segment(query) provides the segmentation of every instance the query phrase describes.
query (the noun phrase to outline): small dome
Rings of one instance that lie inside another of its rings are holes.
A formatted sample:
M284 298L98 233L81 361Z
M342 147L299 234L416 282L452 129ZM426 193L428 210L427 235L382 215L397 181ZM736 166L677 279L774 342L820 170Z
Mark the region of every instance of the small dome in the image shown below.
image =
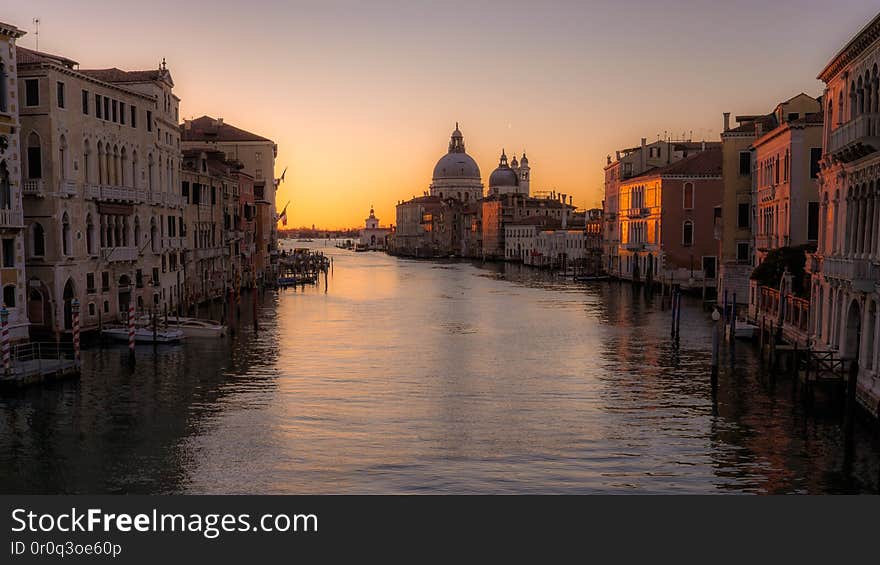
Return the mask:
M508 164L506 155L502 149L499 165L491 174L489 180L489 184L490 188L495 187L509 187L518 185L518 180L516 172L511 169Z
M528 164L528 159L525 153L525 151L522 155L520 162L520 165L523 166L527 166Z

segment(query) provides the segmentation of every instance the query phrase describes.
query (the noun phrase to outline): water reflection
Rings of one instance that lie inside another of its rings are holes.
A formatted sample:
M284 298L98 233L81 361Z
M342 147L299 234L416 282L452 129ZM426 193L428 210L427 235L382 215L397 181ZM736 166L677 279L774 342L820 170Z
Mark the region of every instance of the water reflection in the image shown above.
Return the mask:
M771 389L762 381L753 349L740 345L735 369L723 366L714 413L709 382L710 319L697 302L686 303L680 344L669 338L669 316L658 300L618 283L574 284L521 266L459 262L417 262L371 253L344 252L327 247L335 262L325 293L324 284L260 296L259 330L254 333L248 299L242 300L241 325L234 339L194 342L176 348L139 351L136 370L128 371L125 348L86 351L82 379L5 396L0 402L0 479L6 492L378 493L401 492L874 492L878 487L877 443L872 434L860 427L853 470L845 474L838 416L806 417L782 379Z

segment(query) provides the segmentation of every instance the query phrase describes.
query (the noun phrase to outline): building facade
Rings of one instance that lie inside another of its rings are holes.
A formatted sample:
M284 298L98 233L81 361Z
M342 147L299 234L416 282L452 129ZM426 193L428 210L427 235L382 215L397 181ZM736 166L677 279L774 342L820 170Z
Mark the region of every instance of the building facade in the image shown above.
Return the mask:
M608 274L617 277L623 277L623 267L619 253L622 239L621 222L625 219L621 216L620 197L619 193L621 184L632 177L640 175L650 170L667 166L707 148L716 147L718 143L660 140L648 144L646 138L642 138L640 146L618 150L613 161L609 154L605 168L604 197L603 201L605 228L603 236L603 263Z
M276 189L280 181L274 175L277 146L272 140L225 123L222 118L213 118L207 115L193 120L187 120L179 127L182 149L189 150L223 151L225 159L239 163L241 171L253 179L253 199L256 213L255 250L254 261L258 282L273 280L277 272L277 230Z
M717 244L715 240L715 215L722 199L721 148L715 145L667 166L624 180L619 187L620 242L618 252L620 259L619 277L630 280L652 282L662 281L689 287L714 286L717 274Z
M385 250L387 239L393 228L380 226L379 219L375 217L374 209L371 207L369 215L365 222L365 226L360 231L359 237L361 245L365 245L367 249L374 250Z
M129 71L114 69L82 70L75 61L18 47L18 92L21 103L21 143L24 148L24 211L28 281L28 311L33 333L64 333L72 329L72 304L75 299L82 303L81 326L84 330L95 329L104 323L119 320L131 303L145 311L173 311L181 301L176 270L181 268L182 240L169 226L182 222L182 200L177 190L180 162L179 140L175 124L179 100L173 93L173 82L164 62L157 70Z
M814 347L834 351L843 358L857 361L859 368L857 395L862 404L876 416L880 399L880 255L880 94L880 14L836 54L818 76L826 85L822 98L824 109L824 148L819 176L820 225L818 250L809 263L812 272L811 297L811 327Z
M20 123L19 113L20 101L18 91L16 41L25 33L14 26L0 22L0 241L2 245L0 249L0 286L2 290L2 305L8 312L8 326L10 339L18 341L27 339L29 326L27 311L27 292L25 266L25 251L22 188L22 155L19 135Z

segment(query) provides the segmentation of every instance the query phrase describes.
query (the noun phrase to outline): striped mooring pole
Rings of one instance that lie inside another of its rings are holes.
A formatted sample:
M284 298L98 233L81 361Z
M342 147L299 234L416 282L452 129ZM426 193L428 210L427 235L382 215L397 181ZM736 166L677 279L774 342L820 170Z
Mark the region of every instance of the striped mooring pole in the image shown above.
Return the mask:
M0 339L2 339L2 347L4 370L5 375L9 375L11 372L11 362L9 336L8 325L9 312L4 303L4 305L0 308L0 323L2 323L2 328L0 328Z
M74 298L71 303L73 334L74 359L76 365L80 365L80 324L79 320L80 308L80 303L78 299Z
M134 311L134 305L130 301L128 308L128 314L127 319L129 343L129 349L130 361L134 363L135 355L135 334Z

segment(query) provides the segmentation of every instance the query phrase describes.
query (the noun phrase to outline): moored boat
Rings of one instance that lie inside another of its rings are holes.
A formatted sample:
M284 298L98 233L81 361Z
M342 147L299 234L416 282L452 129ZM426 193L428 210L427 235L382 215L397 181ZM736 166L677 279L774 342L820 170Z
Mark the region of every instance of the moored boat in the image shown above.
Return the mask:
M147 343L168 344L179 343L184 337L183 331L173 328L162 328L156 330L155 335L152 329L143 327L136 328L134 337L136 343ZM129 331L127 327L116 327L106 328L102 330L102 335L117 341L129 342Z

